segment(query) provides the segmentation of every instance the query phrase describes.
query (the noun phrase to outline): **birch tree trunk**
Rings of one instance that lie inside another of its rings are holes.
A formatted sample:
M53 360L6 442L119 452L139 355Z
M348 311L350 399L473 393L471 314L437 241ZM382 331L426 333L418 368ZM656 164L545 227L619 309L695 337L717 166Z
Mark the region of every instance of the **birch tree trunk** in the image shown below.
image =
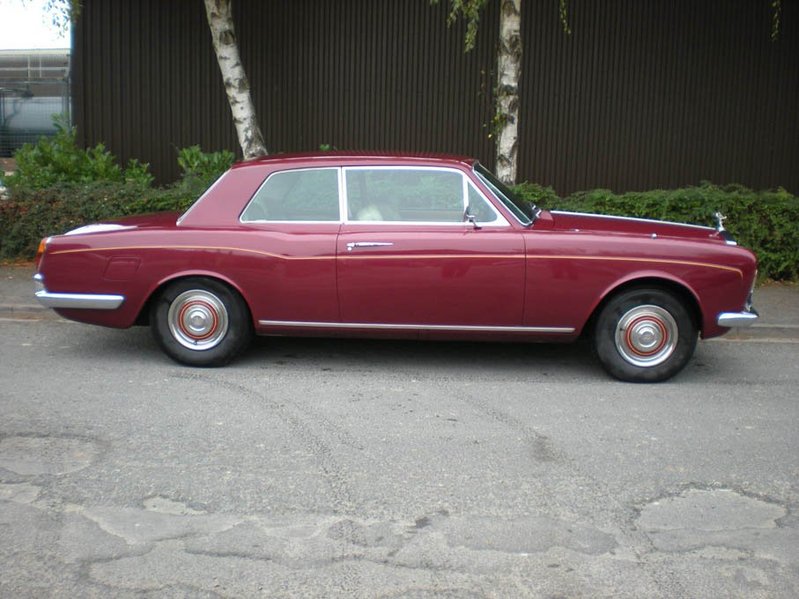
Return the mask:
M204 0L208 22L217 59L222 76L239 142L245 159L266 155L267 151L251 97L249 82L240 59L232 13L232 0Z
M522 45L520 28L521 20L521 0L501 0L499 43L497 71L496 106L496 176L506 184L515 184L517 174L517 150L519 106L518 89L522 51Z

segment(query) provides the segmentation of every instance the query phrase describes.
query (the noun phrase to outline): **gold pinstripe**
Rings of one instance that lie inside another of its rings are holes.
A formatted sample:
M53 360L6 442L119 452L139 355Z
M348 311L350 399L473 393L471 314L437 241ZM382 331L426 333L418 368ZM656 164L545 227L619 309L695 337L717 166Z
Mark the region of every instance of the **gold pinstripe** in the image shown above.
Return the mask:
M168 246L124 246L101 248L85 248L53 251L52 255L109 251L147 250L163 250L170 249L189 250L222 251L248 253L286 260L320 260L335 259L335 255L327 256L317 256L301 257L285 256L264 251L244 248L217 246L170 245Z
M564 259L611 261L638 262L643 263L656 263L695 266L724 270L737 273L743 279L743 272L738 268L721 265L701 262L683 260L652 258L644 258L608 256L557 255L528 255L527 259L555 259L559 260Z
M296 261L315 260L329 260L336 259L336 255L320 256L287 256L253 249L219 246L171 245L167 246L125 246L101 248L86 248L52 251L53 255L78 253L112 251L177 249L184 250L225 251L255 254L282 260ZM743 273L739 268L715 264L694 261L659 258L642 258L618 256L553 255L527 255L526 260L578 260L611 261L681 265L718 269L736 273L743 279ZM362 255L342 254L337 258L349 260L375 260L440 259L468 258L479 259L517 259L526 257L518 254L392 254Z

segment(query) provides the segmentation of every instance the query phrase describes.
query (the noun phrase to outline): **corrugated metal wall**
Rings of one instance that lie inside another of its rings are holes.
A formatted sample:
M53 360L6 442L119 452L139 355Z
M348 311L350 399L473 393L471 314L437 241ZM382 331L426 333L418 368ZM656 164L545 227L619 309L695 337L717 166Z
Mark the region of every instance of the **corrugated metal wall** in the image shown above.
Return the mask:
M603 0L568 0L572 36L561 33L556 0L525 0L523 7L524 44L519 178L554 186L561 193L598 186L622 190L685 185L705 179L720 183L739 182L755 187L783 186L799 192L799 0L783 0L781 38L770 41L771 11L766 0ZM494 153L489 134L498 11L494 1L483 15L476 50L463 54L463 26L446 27L446 2L432 7L427 0L234 0L239 42L269 151L313 150L325 143L344 149L418 150L466 153L493 165ZM177 176L176 149L196 143L207 149L238 148L200 0L86 0L74 36L74 117L85 143L105 142L119 157L147 160L162 181Z
M522 97L520 160L524 178L555 186L560 191L604 187L620 190L672 187L707 180L720 183L739 182L758 188L781 185L799 193L799 1L783 1L781 37L774 43L770 40L771 16L770 3L758 0L646 0L569 0L572 36L564 36L557 28L557 2L525 2L523 18L526 47Z

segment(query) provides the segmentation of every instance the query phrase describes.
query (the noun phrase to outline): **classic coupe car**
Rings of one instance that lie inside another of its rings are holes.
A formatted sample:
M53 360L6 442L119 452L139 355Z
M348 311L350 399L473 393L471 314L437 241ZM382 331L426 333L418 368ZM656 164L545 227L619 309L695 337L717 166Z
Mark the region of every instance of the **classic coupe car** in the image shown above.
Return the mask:
M253 335L343 336L562 342L590 335L600 362L611 375L626 381L651 382L667 379L682 369L693 354L698 335L708 339L757 320L751 302L757 259L718 228L543 210L521 200L474 159L448 156L323 153L267 157L234 165L184 213L160 213L87 226L42 240L35 279L39 301L70 320L119 328L148 324L165 353L180 363L195 366L224 365L245 348Z

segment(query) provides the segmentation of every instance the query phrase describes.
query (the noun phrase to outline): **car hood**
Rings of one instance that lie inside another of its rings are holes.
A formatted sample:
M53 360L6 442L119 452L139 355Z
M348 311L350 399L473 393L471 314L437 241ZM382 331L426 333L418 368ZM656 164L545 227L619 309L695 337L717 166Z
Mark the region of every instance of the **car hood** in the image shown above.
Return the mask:
M684 238L702 240L724 240L716 229L709 227L637 218L619 217L558 211L551 211L552 229L558 230L629 234L650 236Z

